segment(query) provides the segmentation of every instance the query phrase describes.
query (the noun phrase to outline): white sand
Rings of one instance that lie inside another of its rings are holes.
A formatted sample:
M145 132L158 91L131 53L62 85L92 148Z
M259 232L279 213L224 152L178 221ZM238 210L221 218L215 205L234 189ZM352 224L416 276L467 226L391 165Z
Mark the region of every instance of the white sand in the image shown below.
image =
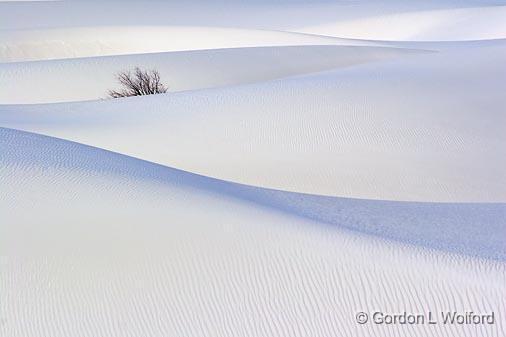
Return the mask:
M506 49L503 40L477 50L473 45L435 53L411 54L388 61L374 62L315 75L261 83L121 100L37 105L7 105L0 112L0 121L3 126L55 136L115 151L158 163L213 177L252 185L299 192L358 198L397 200L453 202L506 202L506 142L503 83L506 76ZM355 52L371 53L370 59L378 57L378 50L373 48ZM246 68L259 68L254 61L244 60Z
M113 56L103 57L76 58L61 60L48 60L33 62L20 62L0 64L0 87L6 88L0 92L0 104L47 103L67 101L95 100L106 97L108 89L118 87L115 76L118 72L138 66L157 69L165 80L171 92L253 83L347 67L359 64L426 53L426 51L410 48L402 49L390 47L344 46L286 46L282 47L266 47L219 49Z
M322 36L288 32L247 29L188 26L110 26L99 27L48 28L36 30L0 31L0 62L7 62L84 57L176 51L242 47L301 45L336 45L347 44L347 40Z
M0 1L0 337L133 336L404 336L506 336L506 95L506 32L503 1L390 1L386 2L220 1L69 1ZM494 325L398 325L356 324L359 311L392 313L467 312L496 315ZM114 72L136 66L159 69L171 92L161 95L112 100L100 100L114 86Z
M260 189L248 189L65 141L1 129L0 144L9 150L2 158L2 191L0 211L3 215L1 245L3 260L0 288L3 295L1 333L6 336L93 336L102 335L127 336L255 336L259 335L292 336L362 335L395 336L399 331L408 336L500 336L505 329L502 317L506 311L504 299L506 295L504 264L406 246L373 237L359 235L301 217L296 210L308 206L302 195L292 211L257 203L284 197L282 193L274 192L267 195ZM495 311L499 321L494 325L476 326L449 325L389 326L357 325L354 320L358 311L371 312L380 308L386 312L457 310ZM501 215L506 212L504 205L498 206ZM439 217L443 223L447 218L443 211ZM397 231L403 231L406 224L400 223ZM359 226L376 226L374 221ZM415 208L413 221L420 217Z

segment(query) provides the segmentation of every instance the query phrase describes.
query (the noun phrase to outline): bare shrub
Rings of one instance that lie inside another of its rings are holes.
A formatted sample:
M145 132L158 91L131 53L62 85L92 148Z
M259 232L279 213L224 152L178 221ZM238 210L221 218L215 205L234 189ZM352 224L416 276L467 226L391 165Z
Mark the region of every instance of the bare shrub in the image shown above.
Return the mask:
M108 97L115 98L136 96L166 93L168 89L165 85L161 83L159 71L155 70L143 70L137 67L133 71L123 71L117 74L117 80L124 88L120 90L108 90Z

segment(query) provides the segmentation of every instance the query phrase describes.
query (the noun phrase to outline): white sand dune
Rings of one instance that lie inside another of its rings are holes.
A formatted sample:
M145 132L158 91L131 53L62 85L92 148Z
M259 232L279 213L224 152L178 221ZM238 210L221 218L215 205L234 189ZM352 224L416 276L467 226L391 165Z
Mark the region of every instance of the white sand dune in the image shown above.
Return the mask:
M148 1L0 1L0 337L261 336L441 337L506 337L506 67L506 4L505 0L371 1L234 0ZM158 69L170 90L168 94L109 100L99 99L115 86L114 73L137 66ZM356 314L377 312L433 315L439 324L357 324ZM443 324L441 312L494 314L494 324Z
M389 1L335 1L327 0L312 2L278 0L274 1L254 0L226 1L226 7L223 0L191 1L154 1L147 4L143 1L72 1L38 3L31 11L19 3L0 3L0 29L31 29L105 26L114 25L120 26L159 25L202 26L287 31L359 39L390 40L416 40L420 41L443 40L469 40L506 38L506 24L504 19L506 8L506 2L502 0L487 0Z
M474 2L443 1L439 4L424 4L420 2L407 2L403 6L396 2L379 4L368 2L359 4L323 2L311 5L297 3L273 4L264 3L242 4L231 4L225 12L215 4L196 3L181 4L170 2L155 2L149 6L138 2L96 2L74 1L69 3L47 2L32 4L38 10L28 13L22 3L0 3L0 62L6 62L162 52L174 51L263 46L309 45L374 45L373 40L408 41L452 41L506 39L506 22L502 19L506 14L506 5L484 6ZM26 17L21 28L16 17ZM110 12L116 13L112 19Z
M394 200L462 202L506 202L506 134L503 129L506 124L504 86L506 49L502 40L494 45L477 49L473 47L368 64L307 77L225 88L211 89L121 100L37 105L8 105L0 107L0 125L72 140L208 176L253 185L299 192L347 197Z
M438 41L454 41L467 40L498 39L506 37L506 23L503 19L506 15L506 6L478 7L409 11L398 13L390 13L358 18L339 20L333 22L307 26L299 28L293 31L346 38L381 40Z
M35 103L48 103L66 101L91 100L105 98L108 90L117 87L115 76L118 72L132 69L138 66L149 69L158 69L162 79L170 86L170 92L252 83L334 69L370 62L419 54L427 51L421 50L381 47L327 46L285 46L283 47L266 47L222 49L116 56L28 62L21 62L0 64L0 103L4 104Z
M37 60L132 54L193 50L245 47L270 46L311 45L374 45L373 42L352 41L338 38L289 32L247 29L211 27L173 26L111 26L95 27L86 27L54 28L34 30L0 30L0 62L13 62Z
M465 42L402 42L384 41L376 46L364 46L368 41L350 41L348 46L291 46L234 48L125 55L19 62L0 63L0 104L25 104L91 100L105 98L108 90L117 86L115 75L120 71L132 69L137 66L160 71L162 77L169 85L171 92L244 84L264 81L336 69L360 64L433 52L442 52L494 46L504 44L504 40L493 40Z
M319 210L306 202L305 196L290 196L285 193L241 186L193 175L87 146L13 130L0 129L0 144L6 151L0 160L3 170L1 177L0 210L4 220L0 225L0 253L3 257L0 273L0 290L4 296L0 308L3 321L0 330L4 336L91 336L104 335L127 336L255 336L259 335L292 336L366 335L393 336L399 332L411 336L501 336L505 330L504 321L506 288L504 264L420 249L350 232L302 217L296 210L305 207L318 215ZM354 316L359 311L374 311L378 308L390 312L413 312L478 309L484 312L495 312L498 321L492 325L419 325L409 326L357 325ZM279 208L268 199L295 206L292 210ZM441 212L436 218L444 224L448 214ZM505 204L492 206L504 214ZM482 237L486 249L486 237L493 240L493 232ZM420 211L413 207L415 222ZM382 215L393 220L397 213ZM376 224L360 223L365 228ZM396 230L404 231L403 223Z

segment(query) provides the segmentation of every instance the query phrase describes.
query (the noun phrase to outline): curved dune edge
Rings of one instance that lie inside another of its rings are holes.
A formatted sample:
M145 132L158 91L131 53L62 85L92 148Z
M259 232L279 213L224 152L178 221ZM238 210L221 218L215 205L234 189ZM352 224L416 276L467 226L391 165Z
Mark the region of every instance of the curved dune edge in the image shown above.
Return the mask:
M412 56L434 52L446 52L470 48L486 48L504 43L505 39L467 42L400 42L382 41L383 46L288 46L233 48L106 56L23 62L0 63L0 104L26 104L49 103L93 100L105 98L108 90L118 86L114 78L117 72L134 68L138 66L149 69L157 69L168 86L171 93L181 91L247 84L338 69L367 63Z
M481 40L506 37L504 19L506 8L504 1L487 2L444 0L431 2L421 1L393 2L361 1L352 3L345 1L319 1L308 6L298 1L255 2L237 1L227 3L225 11L223 2L206 1L196 2L159 2L146 6L136 1L122 1L120 6L117 1L104 1L100 3L81 1L46 3L42 6L35 4L37 10L27 11L21 6L5 3L0 14L3 29L36 29L46 27L73 28L71 27L114 25L136 25L143 24L164 25L168 22L175 25L185 25L285 31L361 39L386 40L448 41ZM27 20L15 20L22 14ZM114 17L104 13L115 13Z
M90 336L110 333L150 334L154 331L165 336L188 335L237 336L237 330L253 337L259 329L267 335L286 336L305 336L304 331L315 331L315 336L326 336L337 333L359 335L390 336L393 330L377 325L357 325L354 318L357 311L418 312L448 310L466 311L473 308L502 317L506 309L503 299L506 294L504 263L438 252L355 234L298 216L297 210L313 198L318 206L320 198L242 186L194 175L88 146L14 130L0 129L0 141L7 154L2 157L0 208L3 219L0 225L1 291L10 294L0 304L3 320L0 332L13 337L33 335L33 331L57 337L72 334ZM347 217L364 201L331 199L338 205L341 225L356 222L365 227L374 227L379 216L371 205L365 207L372 213L358 215L361 219ZM410 336L466 335L470 331L466 325L411 326ZM450 205L420 204L410 210L413 221L430 221L436 238L451 229L430 219L431 210ZM498 318L495 325L478 325L472 334L502 336L504 321ZM504 205L457 205L462 212L466 207L483 221L488 206L504 212ZM482 249L487 250L496 229L488 228ZM48 311L61 324L53 325L41 319ZM464 232L472 241L477 235L460 230L453 238L456 243ZM443 211L438 218L447 220L458 215ZM326 213L313 204L306 208L315 214ZM226 327L216 325L216 317L227 317ZM386 211L385 219L395 219L399 213ZM280 204L296 206L280 212ZM390 206L383 204L378 210L387 210ZM504 252L504 248L495 247L494 252ZM465 227L467 216L459 219Z
M484 50L473 47L366 64L308 76L253 84L106 101L33 105L5 105L0 107L0 125L75 141L215 178L269 188L314 194L380 200L451 202L505 202L506 170L506 149L503 87L506 69L502 60L506 50L501 42Z
M406 243L463 254L502 260L506 260L506 246L501 236L496 234L506 232L506 203L425 203L351 199L321 196L266 189L229 182L193 174L126 156L76 143L21 131L2 128L1 144L7 151L2 160L2 166L6 167L8 172L14 170L14 174L22 173L24 167L36 170L44 166L47 171L80 172L86 177L98 174L102 176L117 176L144 182L154 186L159 184L200 191L206 194L217 195L240 200L315 221ZM16 180L7 173L3 178L7 185L17 186ZM12 198L7 190L2 198ZM35 194L44 193L42 187L41 191L34 190ZM8 222L20 222L11 217ZM19 200L28 197L20 195Z
M238 85L271 80L342 68L372 62L427 53L425 50L405 49L385 47L327 46L279 46L202 50L83 58L10 63L0 64L0 104L45 103L73 101L94 100L106 97L108 90L118 87L115 77L119 71L130 70L138 66L147 69L155 69L159 71L163 82L167 84L171 93L188 90L195 90L214 87Z
M358 45L367 46L382 45L377 43L364 41L357 41L300 33L250 29L187 26L91 26L87 27L52 28L29 30L0 30L0 62L14 62L116 55L131 54L154 53L174 51L197 50L248 47L306 45Z

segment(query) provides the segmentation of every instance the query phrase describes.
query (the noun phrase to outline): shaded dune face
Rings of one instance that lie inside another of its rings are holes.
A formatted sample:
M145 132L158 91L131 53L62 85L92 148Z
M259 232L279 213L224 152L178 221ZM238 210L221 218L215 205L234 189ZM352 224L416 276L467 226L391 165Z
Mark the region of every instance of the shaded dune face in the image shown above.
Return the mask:
M373 2L299 1L112 1L0 1L0 337L135 336L259 336L502 337L506 335L506 96L506 34L504 1ZM108 89L117 89L114 74L137 67L158 70L169 91L165 94L105 100ZM443 324L444 314L469 315L470 311L479 315L494 315L494 324ZM404 313L417 316L418 324L374 323L387 316L400 318ZM361 312L367 315L368 323L356 322Z
M357 217L365 201L332 199L247 187L195 175L79 144L9 129L1 129L0 144L10 150L1 158L2 178L1 211L3 215L1 243L2 266L1 291L18 299L1 308L6 322L0 328L9 336L25 335L24 331L42 331L46 335L57 336L69 334L94 335L112 330L119 335L151 332L161 335L233 335L242 328L242 336L256 335L257 330L281 336L308 335L303 331L313 331L316 337L332 333L390 335L396 328L357 325L354 321L357 311L373 312L377 306L392 312L402 311L423 312L424 308L464 310L472 306L504 314L504 263L449 254L346 231L339 225L344 221L361 226L364 231L378 223L370 218L383 218L392 225L403 211L412 213L394 228L405 232L408 219L423 220L422 214L435 208L429 204L368 206L369 216ZM422 325L409 328L412 335L429 336L443 334L467 335L466 326L443 325L437 329ZM479 215L481 205L441 205L448 209L427 222L440 222L439 231L452 220L452 206L465 216L465 206ZM337 212L336 224L330 226L317 217L328 206ZM499 336L504 326L499 324L478 327L478 333ZM60 325L48 325L35 317L43 317L48 307ZM504 206L490 205L481 212L504 212ZM216 327L212 322L228 316L226 326ZM397 298L411 297L409 303L392 299L394 293ZM123 321L121 329L113 327Z
M116 181L124 180L128 190L135 194L135 185L142 183L149 187L142 187L138 200L145 199L151 192L155 200L167 198L172 201L187 198L187 194L202 194L209 198L225 199L255 207L259 207L265 211L286 214L306 220L318 222L325 226L351 229L366 234L374 234L384 238L395 239L401 242L477 256L501 260L506 259L506 248L501 237L496 236L505 228L506 203L431 203L383 201L339 198L288 192L233 183L185 172L111 152L66 141L10 129L2 129L1 145L9 150L1 160L4 168L5 204L18 207L12 200L21 199L27 191L16 190L18 178L25 181L37 201L44 195L44 187L37 188L36 179L47 180L48 173L54 180L61 174L82 174L84 179L97 176L98 181L105 181L107 176ZM81 196L72 194L66 186L66 193L54 201L47 200L49 205L57 206L63 197L80 203ZM46 202L30 204L43 212L29 222L42 221L40 216L53 215L45 206ZM107 184L103 187L95 186L97 195L114 193L119 186ZM13 216L8 221L13 227L17 223L24 223ZM163 189L150 192L149 185L153 188L159 184ZM165 188L170 196L159 195ZM50 192L55 193L59 188L50 188ZM30 176L39 170L39 175ZM74 212L66 211L70 217ZM100 219L100 214L92 216ZM71 181L74 177L64 178ZM91 208L98 206L94 202Z

